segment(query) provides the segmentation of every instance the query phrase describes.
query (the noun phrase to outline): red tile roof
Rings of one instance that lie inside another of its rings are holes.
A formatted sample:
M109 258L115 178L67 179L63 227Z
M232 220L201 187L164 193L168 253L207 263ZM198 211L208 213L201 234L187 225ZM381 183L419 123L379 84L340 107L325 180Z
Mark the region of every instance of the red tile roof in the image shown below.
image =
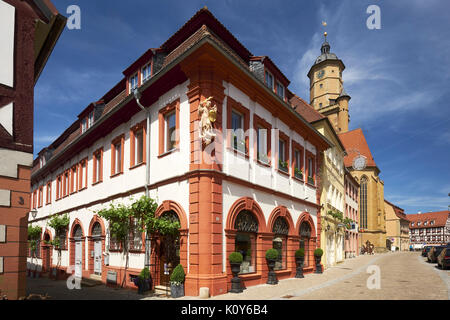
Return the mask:
M311 123L325 118L325 116L324 116L315 110L314 108L301 98L294 94L293 93L293 97L289 100L294 110L298 113L306 120Z
M397 206L386 200L384 200L385 202L393 207L394 211L394 212L398 218L406 220L410 221L409 220L407 216L404 212L404 209L401 208Z
M353 162L354 158L359 155L358 152L367 158L367 167L377 167L372 155L369 147L361 128L353 130L338 135L346 150L347 154L344 158L344 163L346 167L351 167Z
M413 229L421 228L438 227L442 227L446 225L448 219L450 219L450 211L446 210L448 211L431 212L419 214L407 214L408 221L409 219L410 221L410 228ZM430 225L430 221L434 221L434 225ZM420 226L417 226L417 222L421 221L419 222L421 222ZM427 223L427 225L424 225L425 220ZM412 223L414 223L414 226L412 226Z

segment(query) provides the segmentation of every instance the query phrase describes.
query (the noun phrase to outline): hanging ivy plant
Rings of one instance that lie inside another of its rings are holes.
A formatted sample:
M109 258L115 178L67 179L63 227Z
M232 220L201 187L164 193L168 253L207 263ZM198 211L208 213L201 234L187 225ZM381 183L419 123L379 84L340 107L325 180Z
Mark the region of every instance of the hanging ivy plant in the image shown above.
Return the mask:
M65 215L61 216L56 216L52 217L48 223L49 226L54 229L56 233L57 233L67 228L70 222L70 219L67 213Z

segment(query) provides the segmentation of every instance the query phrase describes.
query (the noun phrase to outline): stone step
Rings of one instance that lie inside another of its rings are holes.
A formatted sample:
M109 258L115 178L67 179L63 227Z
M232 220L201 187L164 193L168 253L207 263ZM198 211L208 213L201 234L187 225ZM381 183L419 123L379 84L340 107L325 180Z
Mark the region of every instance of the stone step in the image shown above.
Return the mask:
M90 279L98 281L102 281L102 276L100 275L95 274L91 274L90 277Z
M171 286L157 285L155 288L154 293L157 294L165 295L166 294L170 295L171 292L170 287Z
M93 287L98 285L102 285L102 284L101 280L94 279L90 278L82 278L81 283L82 286L91 287Z

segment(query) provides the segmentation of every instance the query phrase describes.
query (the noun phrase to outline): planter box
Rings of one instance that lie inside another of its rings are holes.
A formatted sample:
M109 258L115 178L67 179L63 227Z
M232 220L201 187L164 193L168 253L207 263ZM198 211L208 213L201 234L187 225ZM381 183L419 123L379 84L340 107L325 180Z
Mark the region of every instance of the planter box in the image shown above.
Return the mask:
M172 298L176 298L183 297L184 295L184 284L176 285L171 284L170 286L171 292L171 296Z

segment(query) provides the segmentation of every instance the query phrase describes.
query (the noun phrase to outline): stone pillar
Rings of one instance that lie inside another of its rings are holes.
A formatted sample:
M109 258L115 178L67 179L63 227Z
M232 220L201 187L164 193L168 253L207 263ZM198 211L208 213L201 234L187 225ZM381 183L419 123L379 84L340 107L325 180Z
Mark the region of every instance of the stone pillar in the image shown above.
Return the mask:
M220 63L216 62L210 55L207 48L203 47L199 52L182 62L181 68L190 81L187 94L190 106L190 168L191 174L189 180L189 265L189 272L186 277L185 288L186 295L198 296L201 287L208 287L211 296L227 293L227 282L226 275L223 271L223 241L222 180L218 173L222 168L222 155L223 149L222 140L218 135L212 143L206 146L199 137L199 121L198 106L207 98L212 97L212 106L217 105L217 117L212 126L218 131L222 132L222 121L224 93L223 80L223 71L219 69Z

